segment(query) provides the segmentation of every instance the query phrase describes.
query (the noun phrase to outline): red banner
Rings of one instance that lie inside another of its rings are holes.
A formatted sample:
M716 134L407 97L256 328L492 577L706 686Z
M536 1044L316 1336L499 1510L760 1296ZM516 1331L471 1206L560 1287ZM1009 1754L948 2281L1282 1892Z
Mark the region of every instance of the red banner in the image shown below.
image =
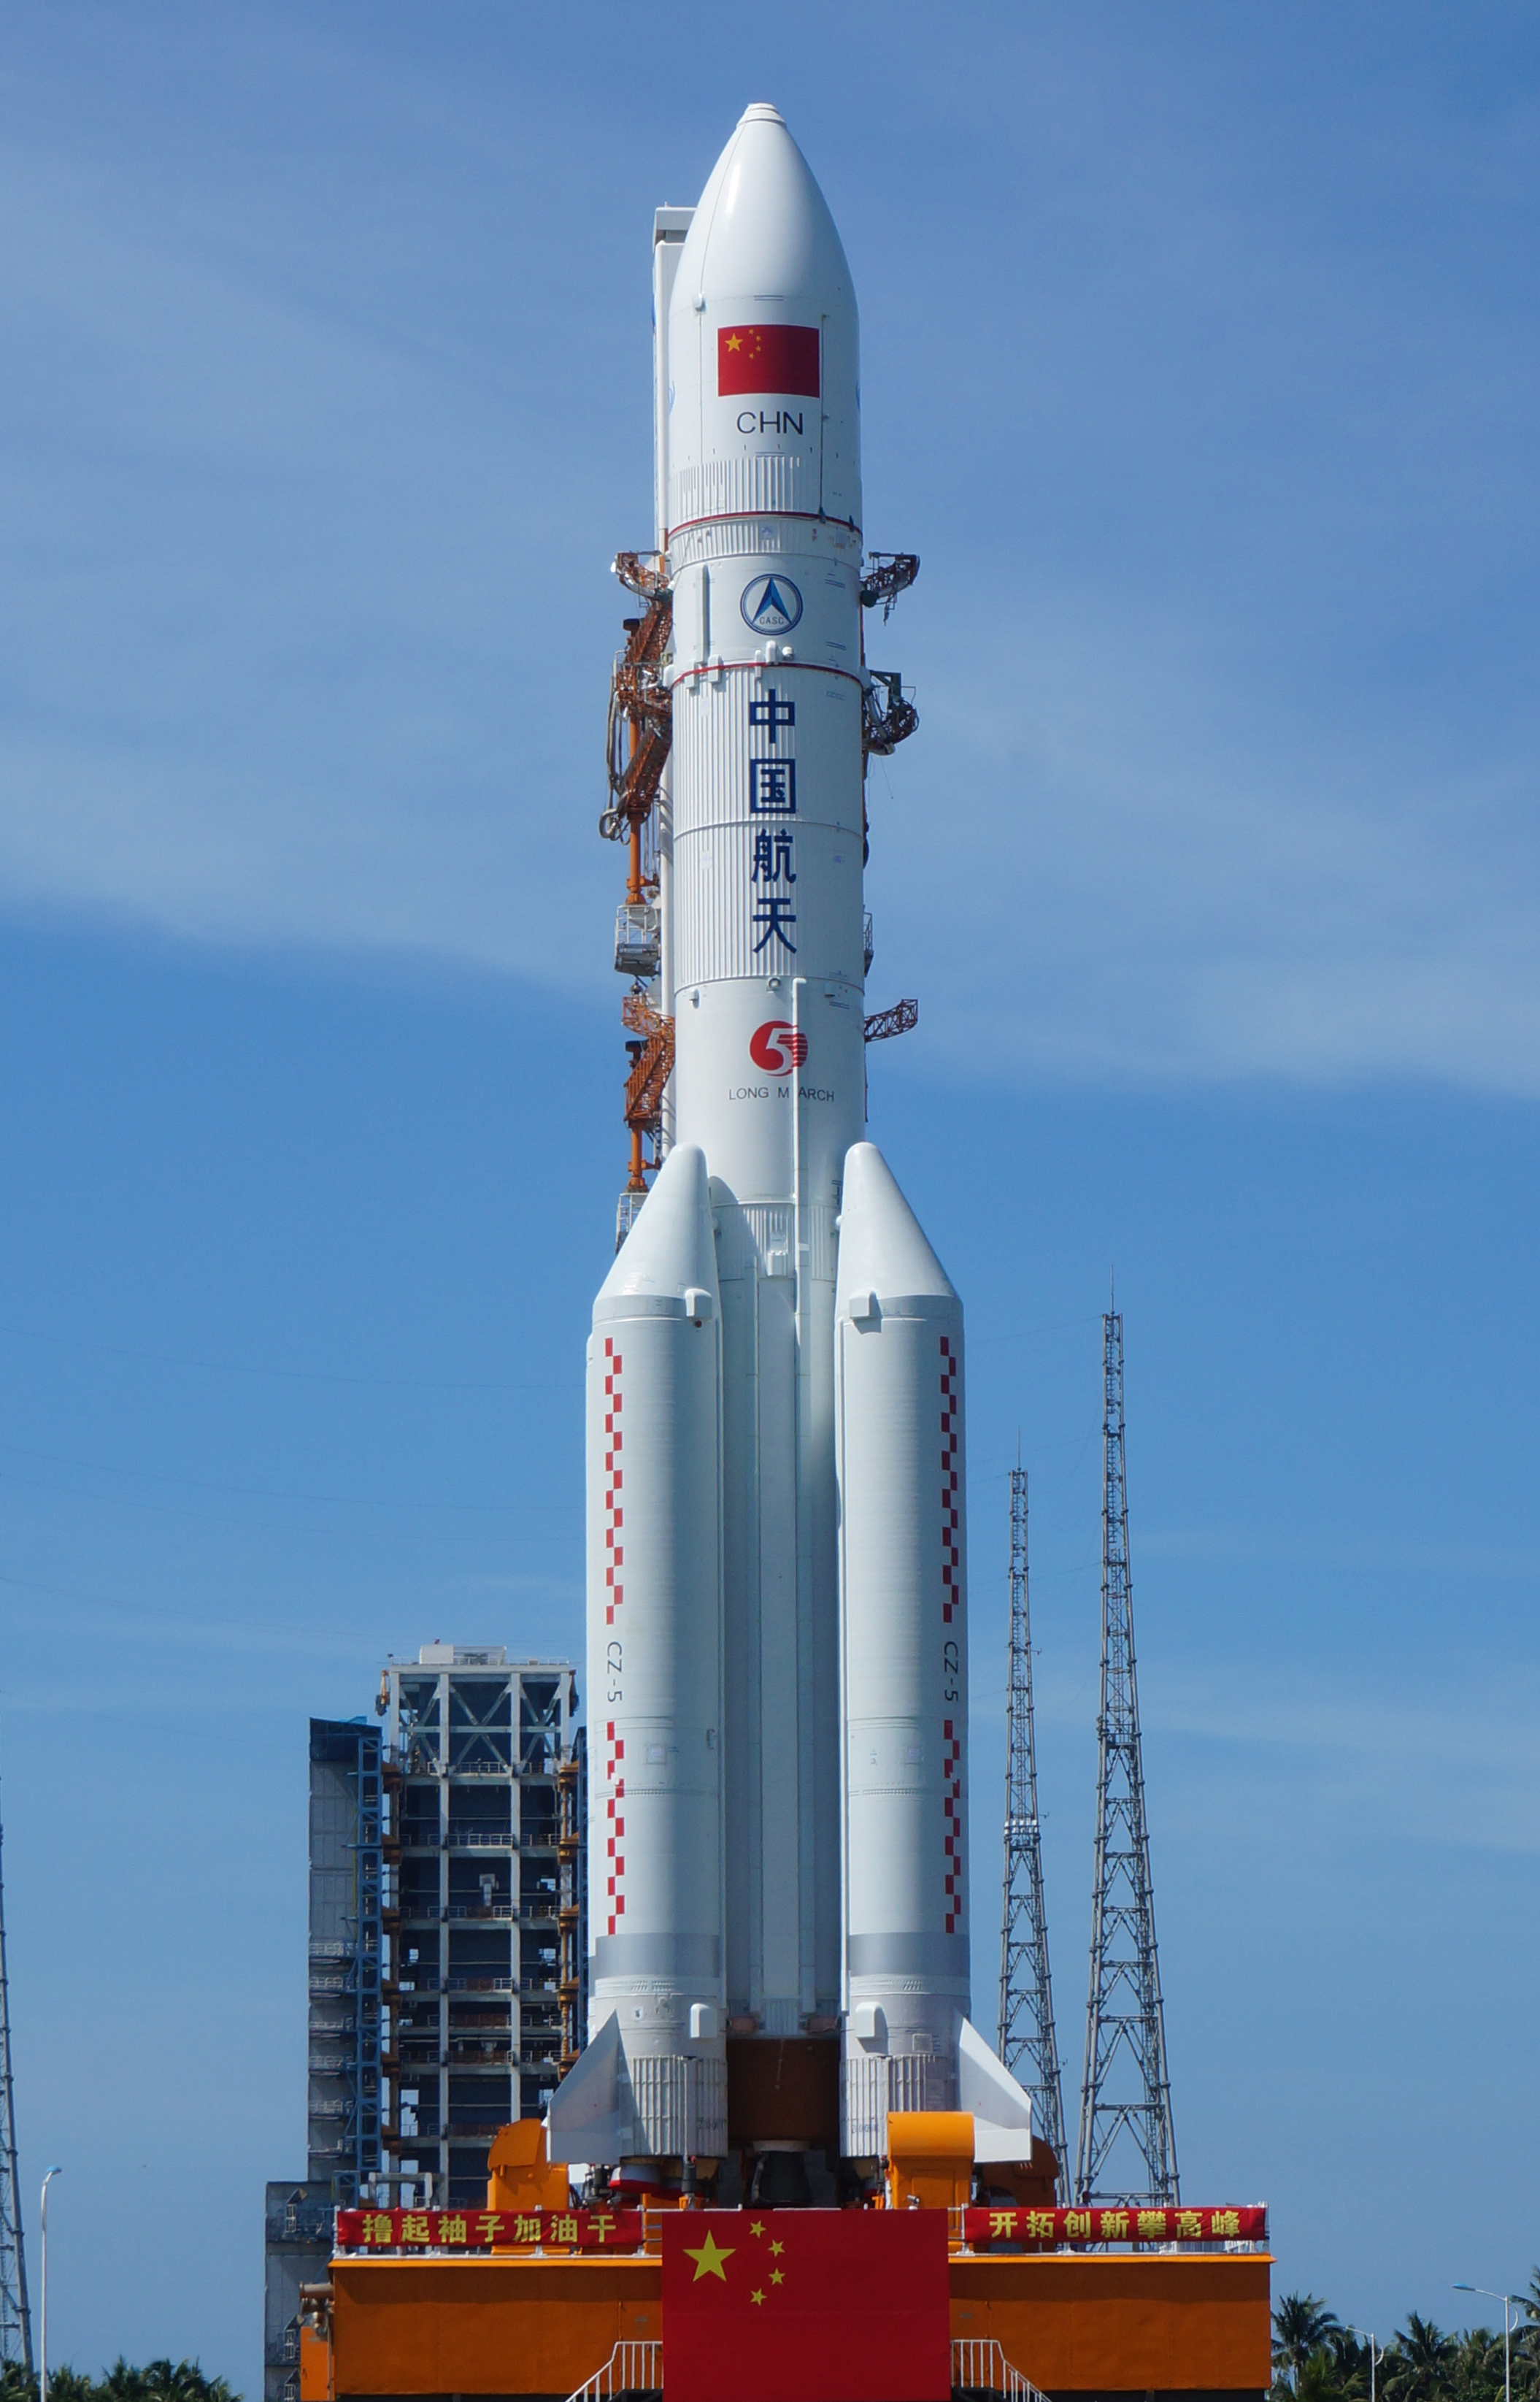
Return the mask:
M846 2402L951 2402L947 2213L941 2211L745 2210L670 2214L663 2219L662 2313L665 2390L671 2402L824 2402L833 2394Z
M536 2210L518 2212L361 2209L337 2212L337 2242L339 2248L386 2251L419 2246L451 2249L499 2246L538 2245L620 2251L639 2249L642 2242L642 2218L640 2211L586 2209L565 2212Z
M732 325L718 329L719 396L758 393L819 396L820 338L818 327L781 325Z
M1041 2244L1047 2247L1115 2243L1162 2244L1185 2242L1266 2241L1268 2229L1266 2206L1190 2207L1099 2206L1081 2208L1029 2208L1009 2206L967 2208L964 2213L964 2237L969 2245L987 2247L992 2242Z

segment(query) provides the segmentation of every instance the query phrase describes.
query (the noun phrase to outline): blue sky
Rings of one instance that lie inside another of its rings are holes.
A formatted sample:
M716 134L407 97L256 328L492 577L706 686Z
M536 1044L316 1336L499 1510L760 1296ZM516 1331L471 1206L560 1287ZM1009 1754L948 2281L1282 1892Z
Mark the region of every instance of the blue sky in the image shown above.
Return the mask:
M1134 1590L1178 2150L1192 2198L1271 2201L1280 2273L1382 2332L1412 2307L1455 2319L1454 2279L1510 2286L1532 2268L1540 1788L1534 1208L1540 1055L1535 689L1540 27L1518 7L1121 6L674 12L675 35L620 7L19 6L0 34L0 1762L24 2181L56 2159L53 2340L78 2364L185 2350L259 2389L260 2183L303 2159L304 1720L368 1706L381 1656L437 1636L575 1651L581 1641L581 1346L623 1168L599 745L618 601L607 560L648 535L647 236L654 202L690 200L749 99L782 105L841 223L862 303L869 542L925 559L878 651L914 685L923 730L873 780L874 1002L917 991L922 1026L873 1061L873 1128L969 1304L977 2013L989 2023L996 1970L1006 1472L1020 1436L1030 1470L1047 1871L1062 2045L1075 2080L1083 2037L1096 1677L1098 1317L1113 1263L1126 1316Z

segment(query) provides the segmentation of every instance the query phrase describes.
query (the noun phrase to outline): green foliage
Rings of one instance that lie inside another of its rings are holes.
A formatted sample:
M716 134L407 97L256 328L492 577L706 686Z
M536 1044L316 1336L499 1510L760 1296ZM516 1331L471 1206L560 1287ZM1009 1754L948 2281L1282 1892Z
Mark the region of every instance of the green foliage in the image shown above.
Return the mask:
M1292 2294L1282 2297L1272 2314L1274 2368L1283 2372L1295 2392L1300 2391L1300 2380L1317 2352L1325 2348L1340 2328L1336 2314L1318 2298L1311 2294Z
M159 2359L140 2367L130 2364L122 2355L96 2381L66 2366L48 2368L48 2402L243 2402L224 2378L207 2378L197 2361ZM38 2380L35 2373L29 2376L18 2363L8 2363L0 2367L0 2402L38 2402Z
M1322 2298L1307 2293L1282 2296L1273 2313L1274 2383L1269 2402L1505 2402L1503 2330L1478 2326L1456 2336L1414 2312L1378 2353L1371 2369L1368 2341L1341 2323ZM1540 2402L1540 2271L1532 2275L1521 2317L1512 2332L1510 2369L1513 2402Z

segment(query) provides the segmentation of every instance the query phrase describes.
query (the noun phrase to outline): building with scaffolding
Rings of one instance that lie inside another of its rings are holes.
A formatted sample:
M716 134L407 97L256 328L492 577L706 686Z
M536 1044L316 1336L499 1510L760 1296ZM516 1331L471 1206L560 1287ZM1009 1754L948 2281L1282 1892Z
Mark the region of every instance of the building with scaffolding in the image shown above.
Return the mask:
M433 1645L382 1670L374 1719L309 1721L307 2161L304 2181L268 2184L265 2215L264 2402L297 2402L301 2288L325 2278L336 2209L395 2201L439 2206L485 2202L489 2140L510 2119L543 2116L553 2089L582 2050L586 2031L586 1760L574 1669L567 1662L510 1662L503 1647Z
M379 1688L390 1812L383 1925L391 1958L385 1992L387 2105L380 2136L392 2185L451 2205L485 2202L488 2141L509 2120L543 2115L553 2090L585 2039L584 1750L574 1670L567 1663L510 1663L503 1648L433 1645L386 1666Z

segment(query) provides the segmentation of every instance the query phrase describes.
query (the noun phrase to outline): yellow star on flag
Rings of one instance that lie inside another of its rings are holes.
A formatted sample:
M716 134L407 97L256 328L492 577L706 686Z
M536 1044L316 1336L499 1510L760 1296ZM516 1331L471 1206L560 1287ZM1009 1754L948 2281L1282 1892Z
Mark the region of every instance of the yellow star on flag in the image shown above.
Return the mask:
M694 2283L705 2276L713 2275L725 2284L724 2263L733 2255L733 2247L718 2247L713 2234L708 2230L704 2245L696 2249L684 2247L686 2256L697 2263Z
M771 2246L772 2255L777 2257L783 2254L785 2246L780 2241L773 2241Z
M760 2305L764 2302L764 2294L763 2289L756 2289L751 2293L750 2299L753 2304Z
M730 352L741 351L742 345L740 338L736 334L730 334L727 338L726 347Z
M771 2284L777 2285L784 2283L784 2274L781 2271L777 2270L771 2273Z
M763 2234L764 2229L763 2220L751 2223L749 2229L750 2234L757 2238Z

